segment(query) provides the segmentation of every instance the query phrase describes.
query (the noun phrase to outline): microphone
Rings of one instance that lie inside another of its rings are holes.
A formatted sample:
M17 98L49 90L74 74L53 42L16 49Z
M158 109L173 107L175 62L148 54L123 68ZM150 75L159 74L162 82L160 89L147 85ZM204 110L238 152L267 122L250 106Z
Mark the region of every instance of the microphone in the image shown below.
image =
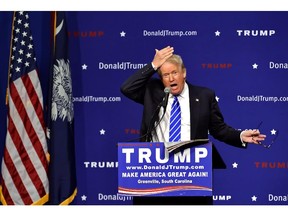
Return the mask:
M164 113L165 113L168 102L169 93L171 92L171 88L167 87L165 87L164 91L165 95L162 102L162 105L164 109Z

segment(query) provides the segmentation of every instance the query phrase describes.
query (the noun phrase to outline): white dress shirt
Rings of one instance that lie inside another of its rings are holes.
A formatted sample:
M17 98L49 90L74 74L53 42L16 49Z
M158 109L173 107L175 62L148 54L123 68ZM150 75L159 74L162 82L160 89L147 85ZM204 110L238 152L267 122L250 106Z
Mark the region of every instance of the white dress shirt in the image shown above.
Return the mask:
M189 95L189 91L187 83L185 83L184 88L182 92L178 97L178 100L180 104L181 112L181 141L187 141L191 140L190 133L190 110ZM165 114L159 124L156 128L156 135L154 132L152 135L152 141L155 142L169 142L169 127L170 123L169 123L171 108L174 98L173 94L169 94L168 101ZM159 120L162 116L163 114L163 107L161 107L159 114Z

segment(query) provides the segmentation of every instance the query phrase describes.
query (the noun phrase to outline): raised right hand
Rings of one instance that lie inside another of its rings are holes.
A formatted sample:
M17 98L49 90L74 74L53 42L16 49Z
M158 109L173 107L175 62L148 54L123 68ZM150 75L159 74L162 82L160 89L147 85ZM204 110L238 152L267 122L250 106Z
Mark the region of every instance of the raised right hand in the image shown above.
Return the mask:
M174 49L173 47L168 46L160 50L156 49L154 50L156 51L153 61L152 61L154 65L157 69L170 57L173 55Z

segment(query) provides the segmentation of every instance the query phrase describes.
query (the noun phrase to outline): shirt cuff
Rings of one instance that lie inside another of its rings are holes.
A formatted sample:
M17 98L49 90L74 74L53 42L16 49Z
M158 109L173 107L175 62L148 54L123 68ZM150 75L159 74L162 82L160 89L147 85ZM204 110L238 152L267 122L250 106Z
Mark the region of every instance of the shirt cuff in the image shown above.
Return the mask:
M151 64L154 70L157 71L158 68L156 67L155 66L152 61Z
M243 130L240 134L240 139L243 147L246 147L247 145L247 143L242 140L242 133L244 132Z

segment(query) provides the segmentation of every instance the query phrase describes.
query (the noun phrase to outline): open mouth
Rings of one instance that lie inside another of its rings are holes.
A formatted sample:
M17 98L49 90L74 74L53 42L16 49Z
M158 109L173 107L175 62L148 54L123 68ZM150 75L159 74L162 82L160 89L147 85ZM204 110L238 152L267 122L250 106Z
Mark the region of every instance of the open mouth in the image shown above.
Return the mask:
M172 88L177 86L177 84L171 84L170 87Z

